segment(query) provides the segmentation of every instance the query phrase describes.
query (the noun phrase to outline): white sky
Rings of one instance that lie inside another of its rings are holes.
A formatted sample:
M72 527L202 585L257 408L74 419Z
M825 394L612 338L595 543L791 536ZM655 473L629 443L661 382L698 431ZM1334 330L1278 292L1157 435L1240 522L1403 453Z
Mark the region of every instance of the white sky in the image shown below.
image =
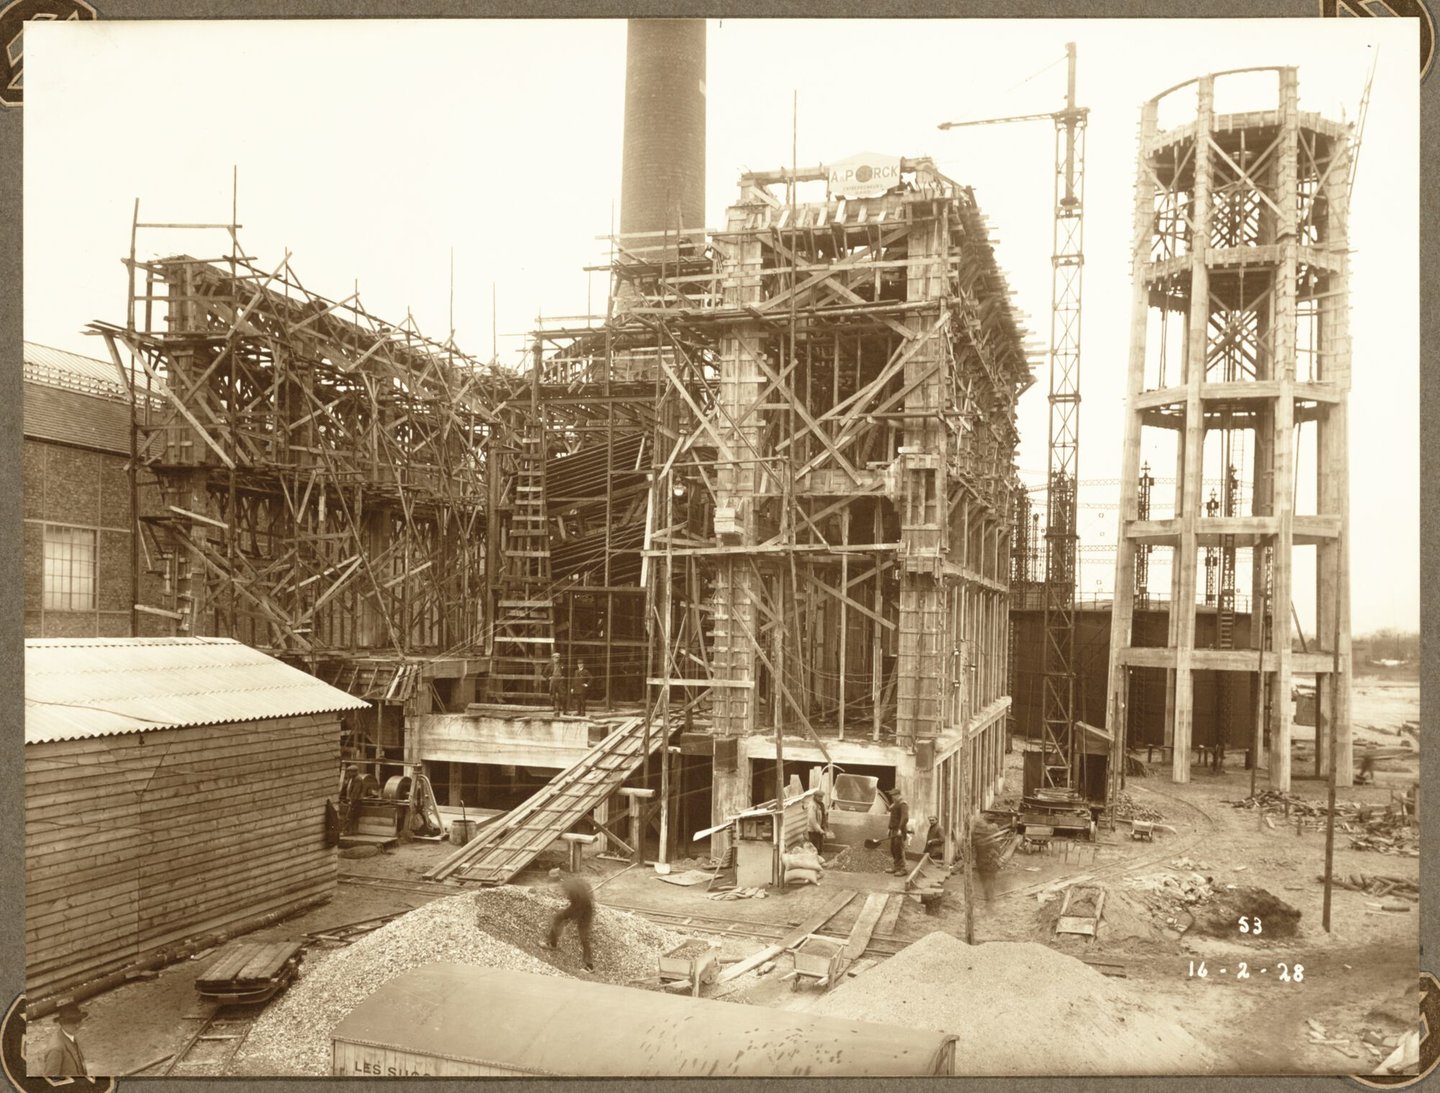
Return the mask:
M496 331L502 361L517 361L534 317L603 311L605 279L582 270L602 260L619 194L625 32L624 21L410 21L30 23L25 38L25 337L101 357L104 347L79 332L91 318L124 324L127 289L122 264L137 196L142 220L222 222L230 217L232 167L238 167L241 242L261 267L274 268L289 248L295 270L309 289L338 300L358 288L368 310L397 323L411 310L424 333L446 338L454 248L456 341L464 351L488 358ZM972 186L999 239L997 253L1037 341L1049 345L1052 126L1044 122L939 132L937 122L1049 111L1064 105L1064 42L1078 42L1078 104L1089 107L1081 442L1082 542L1114 543L1113 490L1082 483L1119 475L1130 308L1130 246L1139 104L1175 83L1211 71L1254 65L1299 65L1302 109L1353 120L1376 48L1381 54L1367 120L1351 218L1353 379L1351 403L1352 606L1354 631L1419 625L1418 87L1414 20L1019 20L725 20L708 26L707 223L721 225L740 170L787 166L792 154L792 93L798 90L798 158L803 167L865 150L935 158L953 179ZM1022 404L1021 473L1034 484L1045 478L1045 369ZM139 253L221 254L222 235L142 232ZM1082 569L1082 592L1114 582L1108 557ZM1296 604L1304 621L1312 616L1313 584L1297 573ZM491 285L496 285L499 323L491 323Z

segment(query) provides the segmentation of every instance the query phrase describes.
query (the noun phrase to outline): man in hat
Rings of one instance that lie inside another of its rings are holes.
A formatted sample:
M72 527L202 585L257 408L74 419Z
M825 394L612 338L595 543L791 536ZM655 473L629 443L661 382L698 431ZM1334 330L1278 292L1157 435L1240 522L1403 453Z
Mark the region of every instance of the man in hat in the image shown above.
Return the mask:
M907 872L905 858L905 847L909 829L909 805L900 789L896 787L891 794L888 831L894 874L904 876Z
M586 716L586 703L588 686L591 676L583 661L578 661L571 688L578 716Z
M56 1015L57 1028L54 1041L45 1054L43 1075L47 1077L88 1077L88 1072L76 1034L85 1017L85 1012L79 1004L73 1001L66 1001L59 1009Z
M545 677L551 697L554 714L560 716L566 714L566 691L564 674L559 653L552 653L550 663L546 670Z
M560 935L566 922L571 920L575 923L581 946L584 966L587 971L594 971L591 943L591 929L594 913L594 898L590 887L585 880L572 873L564 873L559 880L559 888L568 901L567 906L555 913L545 943L547 948L553 949L557 948Z

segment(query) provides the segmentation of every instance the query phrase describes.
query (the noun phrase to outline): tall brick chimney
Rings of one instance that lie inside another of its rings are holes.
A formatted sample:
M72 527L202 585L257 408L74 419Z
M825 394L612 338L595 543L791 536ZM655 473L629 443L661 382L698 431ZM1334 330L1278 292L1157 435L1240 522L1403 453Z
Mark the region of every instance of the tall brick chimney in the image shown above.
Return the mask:
M628 23L620 234L703 229L705 213L706 65L706 22L696 19L630 19Z

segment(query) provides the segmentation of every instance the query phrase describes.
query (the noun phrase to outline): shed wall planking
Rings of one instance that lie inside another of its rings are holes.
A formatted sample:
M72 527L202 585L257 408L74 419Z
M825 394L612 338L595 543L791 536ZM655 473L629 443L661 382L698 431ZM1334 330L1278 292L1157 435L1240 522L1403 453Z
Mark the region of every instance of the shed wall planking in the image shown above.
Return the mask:
M324 803L335 796L339 758L339 714L327 713L254 722L162 729L124 735L26 745L26 994L33 1001L122 968L161 949L306 900L329 897L337 879L336 851L324 845Z

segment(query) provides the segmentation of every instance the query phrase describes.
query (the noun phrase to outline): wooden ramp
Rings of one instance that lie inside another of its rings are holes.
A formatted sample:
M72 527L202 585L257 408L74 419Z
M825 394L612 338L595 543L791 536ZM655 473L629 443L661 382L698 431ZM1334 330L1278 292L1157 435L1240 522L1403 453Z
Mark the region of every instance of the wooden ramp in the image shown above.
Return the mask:
M428 879L438 880L454 875L456 879L490 885L505 884L585 816L601 805L644 761L646 731L643 717L627 718L575 765L561 772L527 801L487 826L476 838L424 875ZM650 751L660 748L664 734L654 729L649 734Z

